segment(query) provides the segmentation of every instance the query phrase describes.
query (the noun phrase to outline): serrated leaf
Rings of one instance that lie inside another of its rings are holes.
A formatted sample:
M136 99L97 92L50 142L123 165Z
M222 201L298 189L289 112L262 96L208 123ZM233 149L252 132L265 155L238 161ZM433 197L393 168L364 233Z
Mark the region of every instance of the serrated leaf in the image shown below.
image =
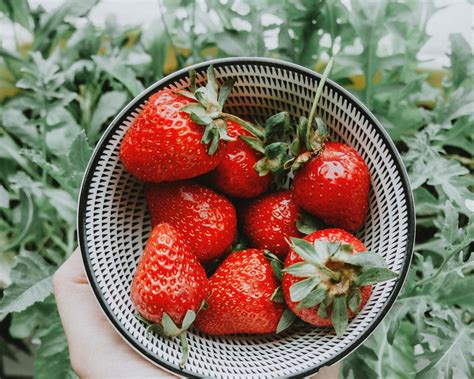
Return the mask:
M49 200L51 205L55 208L61 218L69 224L73 224L76 219L76 201L72 198L70 194L63 190L54 188L51 188L47 191L45 191L45 194Z
M265 257L270 261L274 275L278 281L279 282L281 282L282 278L282 276L283 262L275 255L267 250L265 250L264 253Z
M326 319L328 316L327 312L328 302L328 297L325 297L321 302L319 305L317 313L320 318Z
M20 194L19 198L20 202L19 210L20 214L20 218L18 223L16 226L16 231L15 238L7 245L2 247L2 251L7 251L12 250L22 243L28 238L36 217L37 215L37 210L33 201L30 191L20 187Z
M317 277L318 278L310 278L299 281L293 284L290 288L290 299L294 302L298 302L302 300L320 283L321 279Z
M347 328L348 324L348 317L346 301L346 296L336 296L333 302L331 312L331 320L334 328L338 337L341 337L345 332Z
M364 286L366 285L380 283L385 281L394 279L398 277L398 274L385 267L368 267L361 270L354 280L355 284L359 286Z
M84 132L82 130L74 139L70 146L68 155L68 159L71 167L78 171L82 173L85 169L88 163L90 157L92 153L92 149L89 145L87 138Z
M68 342L64 333L59 315L56 310L49 315L47 326L39 331L36 336L40 343L36 351L34 365L35 377L41 379L76 379L77 377L71 367L69 356Z
M88 129L88 134L91 136L97 135L100 131L104 123L110 118L115 116L121 109L125 103L127 99L127 94L122 91L111 91L103 93L98 102L93 112L89 130Z
M0 305L0 319L9 313L22 311L33 304L39 301L43 301L46 297L52 293L52 277L54 269L37 253L25 251L16 258L11 272L12 284L4 290L4 296Z
M459 86L463 83L465 79L472 79L474 75L474 63L472 49L468 42L464 38L460 33L450 34L449 38L451 46L451 51L450 58L451 62L452 80L454 86Z
M9 332L11 336L22 339L31 337L37 328L48 325L50 315L55 312L56 305L54 301L54 296L50 295L44 302L38 302L20 312L15 312L11 314L12 317Z
M99 68L106 73L116 80L122 83L132 96L136 96L137 95L144 90L143 84L137 80L135 75L131 68L126 66L120 58L116 57L94 56L93 59Z
M195 111L191 111L190 114L190 116L191 120L192 120L198 124L203 125L208 125L213 123L213 119L210 117L205 113L196 113Z
M321 262L320 258L317 251L315 249L312 244L305 240L297 238L292 237L291 240L292 243L291 248L304 260L308 262L313 264L317 264Z
M325 227L324 223L320 220L313 216L305 212L300 211L298 218L296 222L296 227L299 232L307 235L312 233L318 230L324 229Z
M285 303L285 300L283 291L281 286L278 286L273 293L271 297L271 299L273 302L280 303Z
M449 317L446 321L442 319L433 319L432 328L428 333L439 341L440 346L433 351L426 351L420 356L428 363L422 370L417 373L416 379L429 379L441 374L447 377L454 377L455 372L458 370L468 377L472 376L474 370L472 364L474 357L472 346L472 341L474 337L473 328L455 319Z
M350 310L355 313L358 313L360 309L362 297L361 299L361 293L359 289L360 288L355 288L353 289L352 289L348 297L347 304Z
M278 324L277 323L276 333L278 334L284 331L290 327L295 321L296 319L296 315L287 308L283 311L283 312Z
M206 94L206 98L208 102L208 103L217 104L218 102L217 92L218 90L218 85L215 76L213 65L210 65L207 70L207 75Z
M303 262L299 262L287 267L282 271L297 277L312 277L318 274L318 270L317 270L316 266L310 263Z
M297 306L297 308L310 308L320 304L321 303L326 299L327 295L327 289L321 284L315 288L302 300L300 302Z
M190 328L196 318L196 314L194 311L190 310L188 310L185 315L184 319L183 320L181 329L186 330Z
M169 315L165 312L163 312L161 323L163 330L164 334L168 337L172 337L177 336L181 333L181 329L176 326L176 325Z
M8 108L3 112L2 119L2 126L11 134L28 144L34 146L39 142L39 134L35 124L28 120L25 116L20 110L12 108Z
M265 153L265 151L263 143L261 140L255 137L246 136L240 135L239 138L244 141L244 142L255 150L263 154Z
M361 252L354 254L348 254L344 255L343 261L350 264L358 266L371 267L387 267L387 263L385 261L382 256L373 252L365 251L366 252Z
M218 103L221 110L222 109L228 97L232 90L234 83L235 85L236 79L229 79L222 85L219 91L218 99Z

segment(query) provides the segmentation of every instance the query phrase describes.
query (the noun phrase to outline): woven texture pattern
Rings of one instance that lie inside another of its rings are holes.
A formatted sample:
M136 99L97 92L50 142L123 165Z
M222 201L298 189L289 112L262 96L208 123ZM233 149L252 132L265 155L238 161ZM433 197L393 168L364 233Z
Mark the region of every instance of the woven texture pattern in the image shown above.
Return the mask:
M147 95L141 103L133 104L124 118L112 124L97 151L96 156L90 167L82 196L83 217L80 232L91 282L109 315L137 348L157 362L164 362L171 367L177 367L181 355L178 341L164 339L145 330L145 326L134 317L134 309L129 296L133 274L150 231L150 225L141 184L124 171L119 159L119 147L124 134L146 101ZM265 378L294 375L319 368L329 361L341 357L347 348L360 341L366 331L381 320L381 313L395 289L396 281L376 285L366 308L350 324L344 336L338 339L331 330L307 328L303 330L291 331L279 336L235 336L223 338L210 337L195 331L189 333L190 356L183 374L188 375L225 378L236 377L252 377ZM391 269L400 273L408 258L410 227L408 210L410 202L408 193L391 147L384 140L373 119L339 89L328 84L324 89L318 112L329 126L332 139L346 143L355 148L368 164L371 175L370 211L364 227L358 236L369 249L383 255ZM234 76L237 81L225 109L246 119L260 119L286 109L292 116L298 117L309 113L318 80L316 75L287 66L283 63L266 63L249 61L215 66L218 81ZM188 86L188 78L179 75L177 81L165 83L168 88L181 89ZM197 75L198 84L205 79L202 72ZM163 88L158 85L148 95Z

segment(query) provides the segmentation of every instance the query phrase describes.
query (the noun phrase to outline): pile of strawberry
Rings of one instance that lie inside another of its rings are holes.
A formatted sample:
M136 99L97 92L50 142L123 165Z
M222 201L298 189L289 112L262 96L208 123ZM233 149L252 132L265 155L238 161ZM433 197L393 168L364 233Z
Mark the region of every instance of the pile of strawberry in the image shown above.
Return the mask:
M166 337L179 337L183 348L183 365L188 353L185 332L192 325L208 335L281 333L299 319L317 327L333 327L339 337L343 335L349 322L366 304L371 294L373 284L397 277L378 254L368 251L352 233L362 228L368 209L370 178L367 165L357 151L347 145L329 141L325 124L314 114L331 62L319 84L310 116L293 124L287 111L269 117L263 126L250 123L223 111L223 106L234 85L232 80L224 83L219 91L212 67L207 71L208 81L205 87L196 88L194 73L190 73L191 91L161 90L150 97L145 107L132 124L121 145L120 156L125 169L140 180L145 181L145 197L150 213L153 229L135 273L131 290L131 298L142 320L153 330ZM289 178L294 178L288 190Z

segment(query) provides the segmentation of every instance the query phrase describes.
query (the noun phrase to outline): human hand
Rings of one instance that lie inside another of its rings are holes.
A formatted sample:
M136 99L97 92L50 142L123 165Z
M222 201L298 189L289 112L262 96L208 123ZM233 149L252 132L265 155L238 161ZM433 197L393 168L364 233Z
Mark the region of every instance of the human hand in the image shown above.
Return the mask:
M82 378L173 378L174 376L153 365L138 354L128 345L124 341L113 328L100 308L85 275L83 264L79 250L76 250L58 270L53 279L54 290L61 319L68 341L71 363L75 372Z
M171 374L160 369L143 358L128 345L123 340L112 327L103 313L94 295L85 275L83 264L79 250L76 250L55 274L53 280L54 290L61 319L68 341L71 363L74 370L81 378L174 378ZM337 379L338 365L322 368L319 373L310 377L313 379L321 378L330 379Z

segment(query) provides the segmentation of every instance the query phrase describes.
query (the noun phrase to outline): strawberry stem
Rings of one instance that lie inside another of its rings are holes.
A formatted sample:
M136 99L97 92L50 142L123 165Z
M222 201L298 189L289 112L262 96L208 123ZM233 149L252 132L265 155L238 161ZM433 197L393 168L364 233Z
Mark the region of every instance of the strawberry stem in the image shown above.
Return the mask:
M319 264L317 265L319 269L319 270L332 279L333 281L338 282L341 280L341 274L340 272L336 272L330 269L326 266L323 264Z
M334 63L334 57L331 57L324 71L320 81L317 88L315 97L313 101L312 107L310 111L308 122L307 132L308 134L311 129L315 115L318 103L324 87L325 82L328 77Z
M184 367L186 363L189 356L189 346L187 340L186 333L187 335L186 331L184 331L178 335L178 339L179 338L182 351L182 355L179 366L182 368Z

